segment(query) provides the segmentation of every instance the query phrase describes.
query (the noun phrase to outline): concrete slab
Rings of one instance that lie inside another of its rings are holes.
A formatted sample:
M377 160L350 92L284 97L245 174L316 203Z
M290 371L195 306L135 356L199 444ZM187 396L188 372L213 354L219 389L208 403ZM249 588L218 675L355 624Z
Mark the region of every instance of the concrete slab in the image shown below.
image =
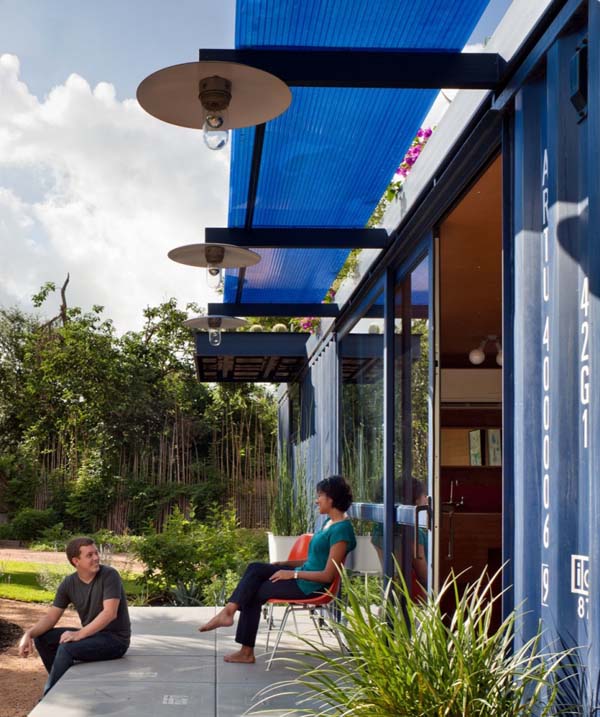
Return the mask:
M234 640L235 626L207 633L198 633L197 628L214 614L215 608L169 608L131 608L133 634L131 647L126 656L119 660L80 664L73 667L31 713L32 717L145 717L172 716L175 710L179 717L240 717L251 707L253 717L283 717L297 706L298 696L286 694L268 700L257 708L253 707L265 696L265 688L292 679L295 675L285 657L298 657L309 648L290 634L284 634L277 659L268 673L265 668L268 655L264 650L267 626L262 622L256 649L258 662L252 665L236 665L223 662L223 655L239 648ZM307 635L312 623L303 619L299 623L300 633ZM327 641L335 648L335 639Z
M85 685L78 681L70 680L66 674L62 679L35 708L31 713L31 717L91 717L97 715L127 717L157 717L165 715L172 716L175 710L179 717L194 717L214 715L216 708L216 699L214 686L202 683L137 682L122 683L112 682L104 684L97 682Z
M214 655L188 657L172 656L166 660L161 656L152 655L148 656L136 656L128 653L125 657L119 660L91 663L82 663L74 666L67 674L70 681L84 682L90 684L101 682L105 684L112 684L116 682L141 681L150 682L154 681L174 683L182 682L201 683L214 683L216 676L216 668Z

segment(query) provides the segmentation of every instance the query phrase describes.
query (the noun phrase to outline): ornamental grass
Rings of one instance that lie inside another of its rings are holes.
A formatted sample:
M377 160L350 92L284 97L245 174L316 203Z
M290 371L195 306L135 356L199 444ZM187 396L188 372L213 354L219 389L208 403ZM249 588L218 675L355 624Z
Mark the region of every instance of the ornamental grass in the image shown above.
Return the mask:
M492 594L493 579L485 573L471 584L459 587L457 576L449 576L439 593L417 603L413 602L405 583L390 585L385 595L371 592L368 585L358 589L343 575L343 599L338 601L342 619L338 628L347 649L347 654L331 653L319 643L304 640L310 647L302 658L292 661L296 678L272 686L262 693L261 709L278 694L297 694L297 708L288 713L324 717L502 717L557 714L554 709L559 681L558 672L570 651L548 652L542 648L542 631L516 649L512 639L520 628L519 611L512 612L497 629L493 628L494 605L502 596ZM450 604L455 608L450 616L443 611Z

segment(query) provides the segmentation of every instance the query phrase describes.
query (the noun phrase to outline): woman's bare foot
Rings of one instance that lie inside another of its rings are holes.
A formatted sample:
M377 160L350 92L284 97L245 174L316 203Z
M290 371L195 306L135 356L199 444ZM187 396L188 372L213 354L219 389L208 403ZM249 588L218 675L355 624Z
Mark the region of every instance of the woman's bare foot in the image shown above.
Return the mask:
M244 647L244 645L241 649L233 653L228 654L223 657L224 661L230 663L243 663L250 664L255 663L255 658L254 653L252 648Z
M225 607L210 620L199 628L198 628L200 632L210 631L222 627L227 627L233 625L235 610L228 609L228 607Z

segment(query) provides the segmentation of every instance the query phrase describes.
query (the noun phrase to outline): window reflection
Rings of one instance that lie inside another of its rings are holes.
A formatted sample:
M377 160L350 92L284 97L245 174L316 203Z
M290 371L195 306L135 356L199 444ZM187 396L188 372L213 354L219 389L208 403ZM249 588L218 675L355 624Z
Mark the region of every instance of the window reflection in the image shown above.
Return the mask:
M382 502L383 460L383 318L365 318L358 321L352 330L340 343L342 384L341 393L341 427L342 471L351 484L355 502ZM368 313L383 313L383 296L382 287L378 287Z

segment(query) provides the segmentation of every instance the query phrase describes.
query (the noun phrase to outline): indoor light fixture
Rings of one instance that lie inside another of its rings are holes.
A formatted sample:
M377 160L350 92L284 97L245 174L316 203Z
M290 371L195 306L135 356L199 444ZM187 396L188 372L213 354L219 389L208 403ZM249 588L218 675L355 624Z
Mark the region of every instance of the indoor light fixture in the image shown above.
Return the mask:
M210 345L216 347L221 344L222 336L222 330L236 328L247 324L246 320L241 318L218 315L209 315L190 319L183 322L184 327L196 330L208 330L208 336Z
M212 288L218 288L221 282L223 268L240 268L254 265L261 260L260 255L246 248L228 244L198 243L175 248L167 254L170 259L179 263L197 267L207 267L207 283Z
M283 81L271 74L258 69L237 63L213 61L200 61L167 67L148 76L140 84L137 90L137 101L148 113L166 122L185 127L203 129L205 143L211 149L221 149L227 144L228 130L262 124L278 116L287 109L291 101L291 91Z
M480 345L469 352L469 361L475 365L481 365L486 359L485 348L488 343L494 343L496 350L496 363L500 366L502 366L503 360L503 353L500 338L495 335L488 335L481 340Z

